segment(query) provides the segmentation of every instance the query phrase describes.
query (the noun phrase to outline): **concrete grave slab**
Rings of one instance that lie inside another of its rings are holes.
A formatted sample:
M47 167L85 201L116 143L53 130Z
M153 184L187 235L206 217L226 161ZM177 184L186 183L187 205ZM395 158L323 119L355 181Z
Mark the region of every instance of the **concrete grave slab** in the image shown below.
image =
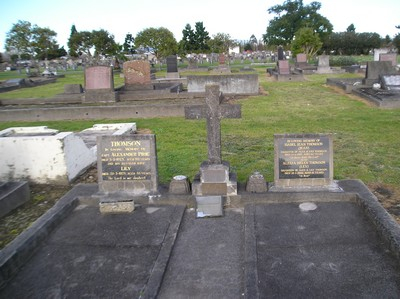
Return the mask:
M33 127L13 127L0 131L0 150L2 154L0 161L0 180L6 181L13 180L25 179L31 182L43 184L47 183L58 184L67 184L73 180L96 161L97 147L93 145L93 138L100 134L104 135L123 134L136 130L136 124L108 124L104 126L99 124L90 129L85 130L79 134L71 132L60 132L43 126Z

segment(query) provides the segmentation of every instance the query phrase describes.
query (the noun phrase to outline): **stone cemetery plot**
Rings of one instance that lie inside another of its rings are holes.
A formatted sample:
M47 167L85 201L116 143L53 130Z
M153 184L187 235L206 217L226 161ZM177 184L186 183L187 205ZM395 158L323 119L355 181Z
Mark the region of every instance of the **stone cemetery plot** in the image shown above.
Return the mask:
M363 79L359 78L327 78L327 82L326 80L327 85L335 86L340 88L344 90L347 93L352 93L353 89L355 89L362 85L362 83Z
M44 127L23 127L9 128L0 132L0 150L2 154L0 161L0 180L7 181L9 180L26 179L32 182L42 184L68 184L72 181L85 170L96 162L96 150L95 139L97 135L125 134L129 132L136 131L136 126L134 123L128 124L119 124L94 125L93 128L87 129L79 133L67 132L62 132Z
M258 74L242 74L238 75L214 75L210 76L206 75L194 76L187 76L187 83L188 93L206 92L206 85L216 84L220 84L220 90L225 94L236 94L251 95L255 95L259 93L259 89Z
M379 83L381 74L382 75L395 74L397 73L395 69L392 65L390 61L371 61L367 63L366 75L363 81L363 85L371 86L375 83Z
M246 232L246 252L257 251L256 265L252 271L248 271L252 276L247 291L247 298L358 298L396 298L400 296L400 270L399 265L385 249L375 231L376 229L354 201L342 201L338 202L317 202L289 203L249 205L245 207L247 216L246 223L250 229ZM251 260L252 254L245 257ZM251 229L255 230L253 235Z
M106 217L99 213L97 206L87 205L80 205L78 209L72 211L67 219L50 234L48 239L33 258L25 266L8 285L6 289L0 289L0 298L53 298L55 293L71 298L83 298L88 296L94 298L155 298L161 281L157 273L164 273L170 255L185 208L181 206L146 207L139 209L133 214L125 214L113 215ZM0 287L4 283L1 276Z
M85 69L85 79L84 77L85 93L84 102L116 102L118 99L118 93L114 89L114 82L113 71L112 67L104 66L92 66Z
M129 95L142 94L145 96L154 95L158 95L168 93L176 93L182 91L182 84L180 81L176 82L164 82L157 80L155 80L155 76L151 72L150 63L147 61L137 60L125 62L123 66L124 74L125 84L121 91L121 92L125 97L129 97ZM173 63L173 59L170 55L167 59L167 63L169 63L169 67L170 71L169 74L176 79L179 78L179 73L177 73L177 66L176 55L175 58L175 64ZM176 69L176 73L171 71Z

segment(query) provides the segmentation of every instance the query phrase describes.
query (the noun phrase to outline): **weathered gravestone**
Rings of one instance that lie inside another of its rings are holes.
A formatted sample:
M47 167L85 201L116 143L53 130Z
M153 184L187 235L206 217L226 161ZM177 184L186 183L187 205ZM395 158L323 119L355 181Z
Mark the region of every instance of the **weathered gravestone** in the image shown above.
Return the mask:
M283 48L284 47L280 46L278 48L278 60L283 60L285 59L284 54Z
M225 65L225 62L226 58L224 54L222 52L219 56L219 64L221 65Z
M332 135L314 134L278 134L274 136L275 157L274 178L274 190L296 189L317 187L324 188L335 188L333 180L333 152Z
M151 81L151 73L150 64L148 61L138 60L128 61L123 64L123 69L125 81L125 90L150 90L154 89L153 85Z
M323 74L328 73L332 73L332 69L330 68L329 55L322 55L318 56L318 65L316 73Z
M278 63L278 74L281 75L288 75L290 74L290 70L289 61L287 60L279 60Z
M301 68L302 67L306 66L307 64L307 55L303 53L300 53L296 55L296 66Z
M396 66L397 64L397 54L395 53L381 53L379 56L379 61L390 61L392 64L392 66Z
M113 71L111 67L105 66L92 66L85 69L85 76L84 80L85 90L84 102L116 102L118 99L118 93L114 89L114 82Z
M179 78L178 67L177 56L175 55L171 55L166 58L167 66L167 78Z
M374 61L380 61L380 55L383 54L390 52L388 48L381 48L379 49L375 49L373 50L374 54Z
M363 81L363 84L366 85L370 86L374 84L375 83L379 83L381 74L382 75L395 74L396 72L395 68L392 65L390 61L368 61L367 64L366 75Z
M241 118L241 105L235 105L221 104L222 98L219 85L206 85L206 105L198 105L185 107L185 118L192 119L207 118L207 124L208 161L204 161L200 167L200 172L192 184L192 194L197 196L198 210L200 213L202 209L201 204L222 205L222 196L237 195L237 181L234 173L230 173L230 167L228 162L222 161L221 152L221 118ZM202 215L198 214L199 217L204 216L219 216L217 215ZM204 199L204 196L213 198ZM216 204L216 197L218 199Z
M134 204L133 197L138 196L149 195L158 193L158 175L155 134L135 134L134 135L114 136L101 136L97 138L98 154L98 175L100 202L100 210L105 213L110 212L130 212L134 210Z

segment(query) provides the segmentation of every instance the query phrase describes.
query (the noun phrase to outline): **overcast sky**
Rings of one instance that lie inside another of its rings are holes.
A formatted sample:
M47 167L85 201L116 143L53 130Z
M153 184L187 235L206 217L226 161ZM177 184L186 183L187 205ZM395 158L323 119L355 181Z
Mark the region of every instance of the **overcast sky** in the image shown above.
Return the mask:
M18 20L28 21L41 27L47 27L56 32L58 43L66 49L71 27L74 23L78 31L89 31L103 29L114 35L116 42L123 44L126 33L135 35L144 29L151 27L164 27L170 30L178 42L182 37L182 31L187 23L194 27L196 22L202 22L211 37L218 33L228 33L232 39L243 40L248 40L253 33L259 40L266 31L267 25L273 16L268 14L267 9L277 4L282 4L284 0L277 1L247 0L242 1L222 0L202 0L198 1L184 0L154 0L150 1L126 0L69 0L65 1L51 0L0 0L0 51L4 51L4 45L7 33ZM327 18L334 25L334 32L343 32L350 24L354 24L357 32L375 32L384 37L388 34L391 38L400 31L394 27L400 24L400 0L320 0L322 7L319 13ZM308 4L313 1L304 0L303 4Z

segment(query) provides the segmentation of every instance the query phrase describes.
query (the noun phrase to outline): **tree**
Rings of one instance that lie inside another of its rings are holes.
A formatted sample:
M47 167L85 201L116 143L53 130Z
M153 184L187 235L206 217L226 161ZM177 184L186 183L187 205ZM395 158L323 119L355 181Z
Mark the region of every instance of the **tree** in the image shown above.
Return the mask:
M208 41L209 47L210 50L211 48L211 52L216 53L229 53L229 49L236 45L237 43L236 41L232 40L229 34L221 33L216 33L218 34L214 35L212 39Z
M321 41L319 37L311 28L306 27L300 29L296 32L294 40L292 43L291 47L294 55L298 54L299 53L305 53L309 59L314 56L321 48L323 43Z
M16 24L13 25L10 31L6 33L5 49L9 52L13 52L17 55L20 60L23 53L24 54L32 55L32 50L31 46L32 36L31 23L27 21L23 21L19 20Z
M281 5L276 5L269 8L268 13L277 15L270 21L266 32L263 36L264 42L269 45L281 45L285 46L290 44L294 37L296 32L301 28L308 27L318 34L322 41L332 32L333 27L329 20L316 12L321 8L320 2L312 2L308 5L303 5L303 0L287 0Z
M186 53L206 53L210 51L209 44L210 38L208 33L205 29L203 22L196 22L194 31L188 23L182 32L183 36L181 41L179 43L179 48L181 52Z
M134 44L135 40L132 34L131 33L127 33L129 34L126 34L125 40L123 45L123 49L124 53L131 54L135 53L135 49Z
M144 30L138 33L135 39L136 45L146 48L150 51L153 51L157 59L161 59L170 55L176 54L178 48L177 43L174 37L172 32L167 29L163 27L155 28L151 27Z
M397 48L397 51L400 52L400 33L396 35L395 34L395 38L394 36L392 43L393 42L394 47Z
M74 35L79 33L78 32L75 25L72 25L71 27L71 31L70 36L67 43L69 50L69 55L74 56L72 57L77 57L79 56L77 46L78 43L75 41L78 40L74 38Z
M82 32L77 32L71 35L68 41L68 46L70 49L70 54L74 54L77 56L84 54L89 55L87 56L92 57L91 49L93 48L93 41L91 36L91 32L87 31L80 31Z
M180 42L179 43L179 49L184 53L189 53L193 52L196 48L195 34L193 29L192 29L190 24L186 24L185 28L182 30L182 34L183 36Z
M355 33L356 29L354 25L355 24L351 24L347 27L346 32L351 32Z
M32 42L31 44L33 48L37 58L42 60L50 58L56 58L53 56L57 55L58 45L56 39L57 33L49 28L42 28L35 25L32 30ZM49 52L52 52L52 57L48 57Z
M372 33L364 32L366 33L344 32L337 33L332 33L329 38L324 41L323 50L329 52L333 51L334 53L342 55L353 55L368 54L371 49L378 48L381 46L382 41L378 33Z
M101 30L93 30L91 33L91 38L93 45L95 49L94 55L97 59L100 55L107 56L111 56L115 55L119 51L119 47L115 41L114 36L107 31L103 29L99 29Z
M257 50L257 46L258 42L257 39L254 34L252 35L251 36L249 42L251 46L252 50L256 51Z
M208 42L210 39L209 34L205 29L203 22L196 22L195 25L195 31L194 35L196 46L196 51L200 53L204 53L208 52L209 49Z

